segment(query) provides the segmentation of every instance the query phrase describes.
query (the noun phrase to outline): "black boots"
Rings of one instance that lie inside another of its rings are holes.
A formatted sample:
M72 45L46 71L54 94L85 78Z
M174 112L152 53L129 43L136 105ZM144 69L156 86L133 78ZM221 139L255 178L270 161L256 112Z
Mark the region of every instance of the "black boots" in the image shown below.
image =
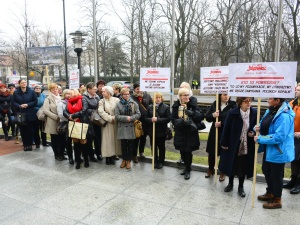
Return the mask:
M300 192L300 178L298 178L298 179L295 186L290 190L290 193L293 194L299 194Z
M238 193L240 196L241 197L245 197L246 195L244 191L244 188L243 187L239 187L238 189Z
M233 189L233 184L230 184L230 183L224 188L224 192L231 192Z
M297 176L293 175L291 176L291 180L287 183L282 186L284 187L282 188L291 189L296 185L297 181Z

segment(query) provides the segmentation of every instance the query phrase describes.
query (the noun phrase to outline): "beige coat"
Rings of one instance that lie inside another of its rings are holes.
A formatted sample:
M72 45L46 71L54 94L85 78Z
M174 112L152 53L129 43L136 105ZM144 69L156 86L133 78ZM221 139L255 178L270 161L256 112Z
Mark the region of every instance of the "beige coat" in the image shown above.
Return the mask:
M57 109L57 105L53 96L50 94L45 100L43 106L44 111L47 117L46 119L44 133L51 134L57 134L57 132L56 130L58 125L59 119Z
M105 127L101 127L102 140L101 145L102 156L105 157L109 157L117 155L121 155L121 144L120 140L117 139L117 123L115 119L115 109L116 105L119 101L119 99L114 97L110 97L109 99L101 99L99 103L98 111L100 115L104 120L108 121L107 125Z

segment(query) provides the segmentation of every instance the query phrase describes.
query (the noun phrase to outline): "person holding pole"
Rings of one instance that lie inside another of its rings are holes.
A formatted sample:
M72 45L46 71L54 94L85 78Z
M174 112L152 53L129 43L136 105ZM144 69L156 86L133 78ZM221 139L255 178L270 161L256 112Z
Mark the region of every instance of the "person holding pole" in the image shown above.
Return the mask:
M293 161L295 157L294 146L294 120L295 114L290 105L286 102L284 98L269 98L268 103L269 103L269 107L262 119L259 126L256 126L256 132L260 131L260 135L254 137L254 140L260 144L258 152L264 152L262 167L262 170L267 183L266 193L258 196L258 200L263 201L267 201L263 204L263 208L270 209L282 208L282 203L281 198L282 194L284 171L285 163Z
M206 176L205 174L205 178L210 178L214 173L215 160L216 130L217 127L218 131L218 139L220 142L221 138L222 132L228 112L232 109L236 107L236 102L230 100L230 96L227 94L218 94L219 109L220 110L216 111L216 101L214 101L208 110L205 116L207 122L212 122L212 126L211 126L208 138L207 144L206 151L208 154L208 162L209 166ZM220 183L221 182L225 180L225 174L221 173L219 179ZM218 154L219 156L222 149L219 146L218 150ZM218 122L216 122L216 118L220 118Z
M295 114L294 125L294 133L295 153L295 158L291 163L291 180L287 183L283 185L283 188L290 189L290 193L293 194L299 194L300 192L300 82L296 88L296 98L290 102L290 104Z
M205 118L200 112L200 110L196 103L190 101L190 90L186 88L181 88L178 93L179 99L173 104L172 109L171 119L174 126L175 131L174 142L175 149L179 150L185 165L185 169L181 173L181 175L184 175L184 179L186 180L190 179L190 175L192 160L192 151L198 150L200 145L198 130L201 126L201 121Z
M153 110L153 105L148 106L146 121L149 124L148 129L148 133L150 136L151 147L152 146L153 136L153 128L152 123L156 123L155 130L155 138L154 159L155 166L153 168L160 169L164 166L165 154L166 147L165 146L167 127L167 125L170 121L170 107L167 105L163 103L164 99L161 93L158 92L154 94L155 98L155 100L153 97L153 101L155 104L155 116L152 115L154 115ZM158 155L158 151L159 149L159 153Z
M234 176L238 176L239 180L238 193L241 197L245 197L246 195L244 191L244 185L245 175L248 179L253 177L254 159L255 147L255 143L253 138L255 134L252 130L256 123L257 110L251 107L251 98L247 97L237 97L236 99L237 107L231 110L228 114L226 118L224 127L222 132L221 141L221 147L222 149L220 157L219 169L221 173L225 173L229 178L229 184L225 187L224 192L230 192L233 190Z
M120 94L121 94L120 101L116 104L115 111L115 118L117 122L117 139L121 140L122 160L123 158L122 164L121 162L120 168L131 169L131 159L133 155L134 147L134 142L136 138L134 128L134 122L140 118L141 114L137 103L133 101L130 97L130 90L127 88L122 88Z

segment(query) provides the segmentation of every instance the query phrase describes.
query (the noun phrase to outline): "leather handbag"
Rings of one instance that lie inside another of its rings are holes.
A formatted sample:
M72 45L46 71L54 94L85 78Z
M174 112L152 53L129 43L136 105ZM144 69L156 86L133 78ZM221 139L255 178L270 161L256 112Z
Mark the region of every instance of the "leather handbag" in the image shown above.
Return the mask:
M58 134L66 134L67 132L68 126L68 122L66 121L61 121L63 122L59 122L57 128L57 130L56 128Z
M21 112L17 112L15 117L14 118L13 123L21 126L26 125L27 125L26 118L26 113Z
M172 130L168 127L167 126L166 135L166 140L171 140L173 137Z
M90 126L86 123L82 123L73 121L69 121L68 126L68 136L72 138L82 140L86 139L86 135L88 130L88 126Z
M43 109L43 105L37 112L36 115L38 119L38 120L42 121L46 121L46 117L47 117Z
M90 117L90 120L93 124L104 127L107 125L107 121L102 118L99 114L97 110L93 110L93 111Z
M136 138L140 138L143 134L144 135L143 129L142 126L142 122L138 120L137 119L134 123L134 129Z

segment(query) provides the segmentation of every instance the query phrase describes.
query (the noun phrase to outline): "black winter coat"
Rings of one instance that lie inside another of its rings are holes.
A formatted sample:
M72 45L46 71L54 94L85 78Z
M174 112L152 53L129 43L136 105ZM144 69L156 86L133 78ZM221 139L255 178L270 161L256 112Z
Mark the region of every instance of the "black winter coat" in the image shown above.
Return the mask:
M143 128L144 134L148 135L148 125L150 125L146 123L145 119L147 116L147 110L150 104L153 104L151 96L146 92L144 92L143 95L142 102L140 102L136 96L135 97L133 93L130 98L138 104L141 115L140 119L139 119L142 123L143 124Z
M193 129L190 124L187 123L182 119L178 117L178 109L180 105L179 99L173 104L172 109L171 119L175 130L174 143L175 149L186 152L189 152L194 151L199 149L200 143L198 132L198 130ZM204 118L204 117L201 113L199 108L195 102L196 101L190 101L187 105L187 109L192 111L195 113L192 117L193 120L198 127L200 127L201 123L201 122Z
M140 102L136 96L135 97L133 93L131 96L132 100L136 102L138 104L139 108L139 109L141 113L140 121L143 122L147 116L147 110L150 104L153 104L151 96L146 92L144 92L143 95L142 102Z
M170 107L167 105L163 103L161 103L156 110L155 115L157 117L157 121L155 125L155 136L158 137L166 137L167 127L167 125L170 121ZM149 136L153 136L153 127L152 123L153 111L153 105L149 105L147 112L147 116L146 116L145 120L148 125L148 132Z
M207 122L212 122L212 126L211 126L208 138L206 150L209 154L211 154L215 155L215 140L216 130L215 126L216 118L214 118L212 114L216 111L216 102L215 100L208 110L205 116ZM236 107L237 107L236 102L234 101L229 100L227 105L221 112L221 108L219 104L219 122L221 122L221 127L218 128L218 138L219 142L218 145L219 149L218 156L220 153L220 142L223 129L228 112L232 109Z
M223 130L221 140L221 146L228 147L228 150L222 150L221 153L219 166L219 170L229 176L233 175L233 168L236 157L239 149L240 141L240 136L242 131L243 125L243 121L240 112L240 107L236 107L228 113ZM251 178L253 175L254 161L255 143L253 137L247 137L247 141L248 153L246 156L246 172L247 178ZM249 127L248 132L253 131L253 128L256 124L257 110L251 107L250 108L249 123Z
M6 114L8 114L8 116L11 116L12 112L11 107L12 95L9 94L8 96L0 95L0 112L2 116Z
M35 107L38 101L35 92L31 89L27 87L26 88L25 92L22 91L21 88L17 88L14 93L13 95L12 102L11 101L12 106L16 111L17 112L21 112L26 114L26 120L29 121L34 121L37 119L35 109ZM21 109L19 105L26 104L29 106L27 108Z

